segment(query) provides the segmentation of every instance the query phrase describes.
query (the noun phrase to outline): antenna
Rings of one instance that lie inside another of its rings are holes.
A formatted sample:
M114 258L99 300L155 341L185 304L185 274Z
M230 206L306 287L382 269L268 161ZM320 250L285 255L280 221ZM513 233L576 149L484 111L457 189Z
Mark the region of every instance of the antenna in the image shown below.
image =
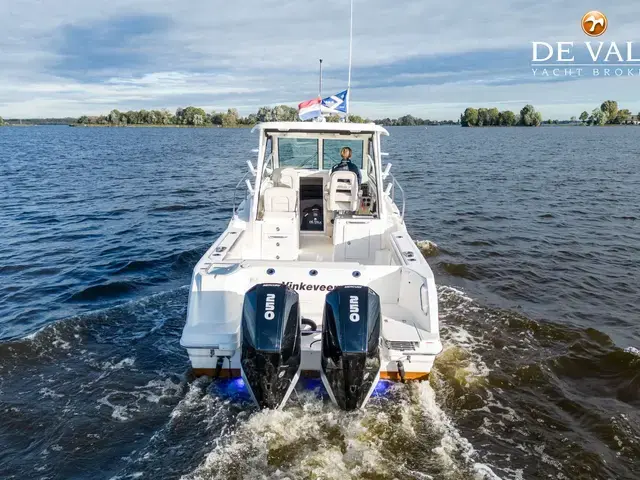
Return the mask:
M319 98L322 98L322 64L323 60L321 59L319 59L319 64L320 68L319 73Z
M353 0L351 0L350 5L350 25L349 48L349 62L348 73L347 96L347 100L346 111L347 117L349 113L350 101L351 77L352 63L352 54L353 32Z

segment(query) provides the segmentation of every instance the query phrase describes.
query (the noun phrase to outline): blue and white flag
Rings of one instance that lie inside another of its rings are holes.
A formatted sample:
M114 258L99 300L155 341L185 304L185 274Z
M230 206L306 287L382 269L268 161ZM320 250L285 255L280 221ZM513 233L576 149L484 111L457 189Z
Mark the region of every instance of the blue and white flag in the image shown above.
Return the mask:
M322 114L331 114L346 115L347 111L348 89L334 95L324 98L321 103L322 109Z

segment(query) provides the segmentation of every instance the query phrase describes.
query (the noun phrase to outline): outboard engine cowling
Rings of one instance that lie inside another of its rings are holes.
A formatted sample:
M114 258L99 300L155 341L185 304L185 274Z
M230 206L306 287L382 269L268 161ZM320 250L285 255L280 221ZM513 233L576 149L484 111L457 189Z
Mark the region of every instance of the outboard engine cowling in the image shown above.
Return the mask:
M324 307L321 355L321 374L322 380L332 400L342 409L353 410L364 406L372 393L379 378L381 364L379 343L381 323L381 311L379 295L367 286L340 286L327 294Z
M301 361L299 300L297 292L282 284L257 284L245 293L242 318L241 372L247 387L256 403L262 408L280 408L286 403L299 378Z

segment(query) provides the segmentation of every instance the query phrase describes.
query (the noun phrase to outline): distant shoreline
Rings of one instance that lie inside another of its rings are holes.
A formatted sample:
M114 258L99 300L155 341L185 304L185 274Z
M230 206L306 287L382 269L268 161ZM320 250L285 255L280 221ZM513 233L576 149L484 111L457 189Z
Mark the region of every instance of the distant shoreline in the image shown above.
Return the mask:
M5 123L0 128L7 127L7 128L16 127L20 128L42 126L64 126L76 128L113 128L117 129L126 128L158 128L203 129L249 129L254 127L254 125L237 125L231 126L209 125L174 125L176 124L164 125L134 124L130 125L90 124L85 125L81 124L57 123L40 124L36 123L22 123L24 124ZM462 126L458 124L402 125L391 125L377 124L385 127L400 128L412 127L416 128L425 127L459 127L473 129L493 129L526 127L522 125L515 125L511 126L499 125L467 126ZM592 127L591 125L578 123L563 123L555 124L543 123L538 127ZM599 126L604 127L640 127L640 124L607 124Z
M208 129L218 129L239 128L237 129L246 128L251 128L254 126L252 125L220 126L221 125L171 125L173 124L165 125L141 124L121 125L99 124L68 124L69 127L80 128L88 127L89 128L185 128Z
M606 127L639 127L640 124L614 124L596 125L592 125L577 123L560 123L556 124L542 123L538 127L589 127L597 126ZM515 125L511 126L501 125L484 125L482 126L461 126L464 128L474 129L517 128L527 128L523 125Z
M165 108L158 110L121 111L114 109L106 115L73 117L23 118L0 119L0 125L13 126L60 125L92 127L197 128L253 128L257 123L272 122L286 122L299 121L298 109L287 105L279 105L271 107L260 107L257 112L242 117L235 108L230 108L225 112L207 112L202 108L191 106L176 109L175 114ZM500 111L495 107L467 107L457 120L432 120L406 115L396 118L383 118L371 119L351 114L346 115L346 121L352 123L372 123L386 127L412 126L416 127L449 126L476 127L557 126L640 126L640 113L633 115L629 109L619 109L617 101L607 100L589 114L586 110L579 115L564 120L552 119L543 120L542 114L536 110L533 105L527 104L518 113L508 110ZM345 115L325 115L326 122L331 123L341 121Z

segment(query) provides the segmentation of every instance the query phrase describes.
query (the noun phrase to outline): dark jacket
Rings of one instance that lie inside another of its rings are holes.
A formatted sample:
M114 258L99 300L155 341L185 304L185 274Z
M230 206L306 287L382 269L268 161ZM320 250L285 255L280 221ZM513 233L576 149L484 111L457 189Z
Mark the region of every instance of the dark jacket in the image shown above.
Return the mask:
M360 170L354 163L349 160L343 160L339 163L332 167L331 172L332 173L336 171L343 171L347 170L356 173L359 186L361 183L361 174Z

